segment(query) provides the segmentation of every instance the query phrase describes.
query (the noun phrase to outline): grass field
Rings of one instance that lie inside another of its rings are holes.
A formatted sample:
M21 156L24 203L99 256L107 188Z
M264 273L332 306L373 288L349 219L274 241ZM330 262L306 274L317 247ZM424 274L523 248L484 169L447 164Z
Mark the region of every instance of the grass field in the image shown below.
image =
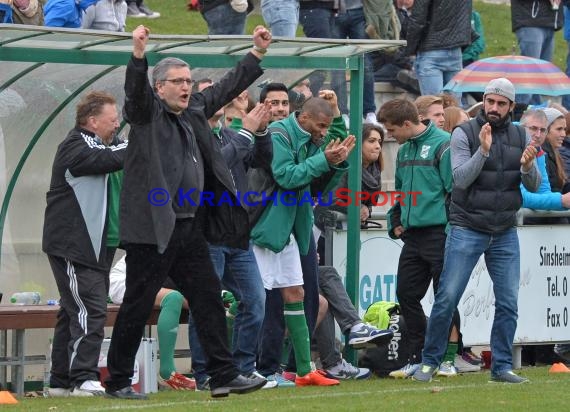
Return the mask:
M523 368L521 375L528 377L531 382L523 385L512 385L488 383L488 372L466 374L458 377L441 379L428 384L420 383L409 380L373 379L366 381L344 381L339 387L319 388L299 388L263 390L247 395L233 395L228 398L213 400L206 392L163 392L151 395L148 401L119 401L102 398L63 398L57 399L25 398L17 405L1 405L0 409L7 412L16 411L98 412L119 410L182 411L268 411L272 412L287 411L389 411L405 412L434 411L440 412L493 411L545 411L552 412L569 410L570 374L549 374L547 367Z
M207 33L207 26L199 12L190 12L186 10L186 0L145 0L145 4L161 13L161 18L155 19L127 19L127 30L131 31L139 24L144 24L151 28L152 32L156 34L177 34L194 35ZM487 3L480 1L473 1L474 9L481 13L487 46L487 50L482 57L510 54L518 53L515 36L511 31L510 6ZM567 45L562 36L562 29L556 33L556 47L553 62L564 71L566 64ZM247 19L247 33L251 33L256 24L264 24L257 8ZM303 36L302 30L299 26L297 36Z

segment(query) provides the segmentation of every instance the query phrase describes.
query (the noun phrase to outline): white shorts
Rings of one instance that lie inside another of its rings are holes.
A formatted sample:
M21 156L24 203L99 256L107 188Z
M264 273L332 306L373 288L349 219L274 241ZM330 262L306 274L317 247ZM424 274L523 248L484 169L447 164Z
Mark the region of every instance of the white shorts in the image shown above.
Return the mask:
M303 277L298 246L293 236L291 236L289 244L279 253L275 253L268 249L254 245L253 249L265 288L269 290L293 286L298 286L303 285Z

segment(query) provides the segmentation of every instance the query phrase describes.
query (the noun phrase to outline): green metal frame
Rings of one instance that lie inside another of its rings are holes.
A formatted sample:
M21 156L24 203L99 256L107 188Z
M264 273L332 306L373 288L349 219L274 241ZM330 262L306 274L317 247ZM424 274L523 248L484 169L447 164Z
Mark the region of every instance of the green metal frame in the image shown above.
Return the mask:
M0 24L0 61L29 62L37 63L0 85L0 92L25 75L32 74L35 69L46 63L61 63L111 66L86 81L57 107L38 129L21 157L8 185L0 211L0 250L5 221L11 197L21 171L33 148L51 122L61 110L94 82L120 66L126 65L130 58L132 45L131 34L69 29L62 29L6 24ZM298 38L292 39L276 37L262 63L264 69L350 70L350 117L351 133L359 137L362 132L363 86L364 54L371 51L404 46L405 41L316 39ZM177 57L199 67L212 68L228 68L233 66L251 49L251 36L191 36L151 35L146 54L150 66L166 56ZM354 303L358 302L358 284L360 241L359 235L360 229L359 206L350 205L348 215L347 268L346 284L347 292ZM349 185L357 190L361 188L361 168L356 166L361 164L361 139L357 138L355 148L350 157Z

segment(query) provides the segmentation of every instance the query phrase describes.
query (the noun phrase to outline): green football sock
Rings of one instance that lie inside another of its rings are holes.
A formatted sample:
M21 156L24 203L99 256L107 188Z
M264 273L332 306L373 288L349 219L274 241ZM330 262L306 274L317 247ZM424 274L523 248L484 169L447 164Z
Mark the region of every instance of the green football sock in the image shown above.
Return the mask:
M454 364L455 355L457 354L458 347L458 343L450 342L448 342L446 352L444 356L443 361L444 362L448 361Z
M174 359L174 354L179 324L180 315L184 298L180 292L176 291L172 291L163 298L161 304L161 308L157 323L158 343L160 354L160 376L164 379L168 379L175 370Z
M289 332L289 336L294 348L297 371L297 376L304 376L311 371L310 345L308 327L306 321L303 302L298 302L294 303L284 303L284 315L287 328Z

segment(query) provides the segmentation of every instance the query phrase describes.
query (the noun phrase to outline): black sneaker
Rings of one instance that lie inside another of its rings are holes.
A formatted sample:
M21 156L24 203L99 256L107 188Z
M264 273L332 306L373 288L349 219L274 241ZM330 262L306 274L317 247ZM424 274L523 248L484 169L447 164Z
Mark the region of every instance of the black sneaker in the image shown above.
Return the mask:
M143 15L143 16L140 17L152 18L151 19L160 17L161 16L159 12L154 11L150 9L145 5L144 4L140 4L140 6L138 6L138 8Z
M238 376L229 382L222 386L217 387L211 389L211 397L227 397L230 393L239 394L244 394L255 391L261 388L266 384L267 380L262 377L253 377L249 378L242 375L238 375Z
M396 79L404 85L414 90L419 91L420 89L419 82L415 73L410 70L403 69L398 71L396 75Z
M105 392L105 396L109 398L127 399L134 400L146 400L149 398L145 394L137 393L130 385L119 390L111 391L107 388Z
M146 14L142 13L137 6L136 3L132 2L134 3L128 3L127 12L127 16L130 17L137 18L146 17Z

